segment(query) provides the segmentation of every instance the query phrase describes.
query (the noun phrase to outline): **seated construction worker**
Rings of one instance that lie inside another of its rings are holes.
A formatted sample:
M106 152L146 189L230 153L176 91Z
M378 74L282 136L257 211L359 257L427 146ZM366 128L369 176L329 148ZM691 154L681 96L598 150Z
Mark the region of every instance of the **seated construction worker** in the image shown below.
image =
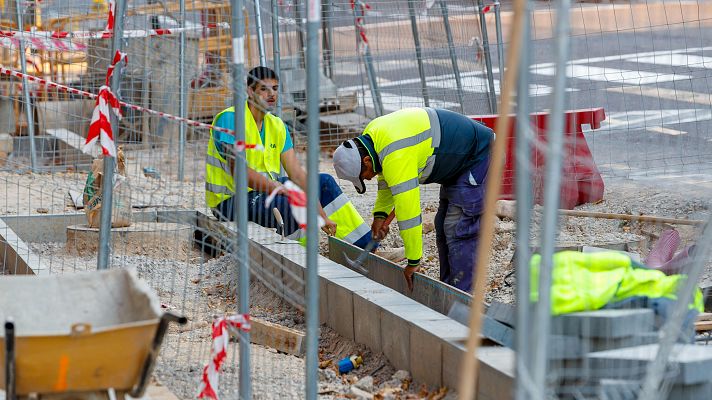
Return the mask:
M359 193L365 193L364 181L378 176L378 191L373 211L372 236L385 237L389 230L383 223L394 208L408 263L403 272L411 291L413 274L418 271L422 253L422 222L419 185L431 183L440 183L440 203L435 219L436 236L440 265L440 280L467 292L471 291L480 219L483 210L485 182L489 161L490 146L494 138L493 130L465 116L448 110L425 108L407 108L372 120L366 127L362 135L345 142L336 149L333 160L337 176L353 183Z
M260 66L250 70L247 79L247 89L248 99L245 110L246 144L260 143L262 147L245 150L248 169L248 219L265 227L276 228L282 234L272 210L277 207L284 221L284 235L296 240L302 239L303 233L294 219L286 196L278 194L269 207L265 205L265 198L275 190L279 190L288 178L301 188L306 189L306 172L298 162L288 128L280 118L270 113L277 103L279 79L275 72L269 68ZM235 186L233 175L235 160L235 135L211 130L206 161L206 203L219 220L234 221L234 200ZM371 230L330 174L319 174L320 202L319 212L326 224L321 228L327 233L363 248L371 239ZM234 130L234 106L215 115L213 126ZM282 176L281 171L286 171L287 177Z

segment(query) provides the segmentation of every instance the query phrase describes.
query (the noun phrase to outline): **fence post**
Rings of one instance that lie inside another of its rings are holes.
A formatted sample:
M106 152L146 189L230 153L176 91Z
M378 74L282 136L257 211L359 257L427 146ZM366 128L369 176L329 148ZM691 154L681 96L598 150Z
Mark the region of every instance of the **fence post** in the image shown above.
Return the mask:
M488 97L491 113L497 113L497 98L494 83L492 64L487 29L483 0L478 0L478 8L482 37L482 42L485 60L485 63L488 81ZM501 67L500 76L503 77L503 72Z
M307 229L306 314L307 321L306 350L306 399L315 400L317 396L318 342L319 334L319 305L318 300L319 294L318 271L319 239L318 213L319 199L319 176L318 172L320 147L319 134L319 56L318 37L321 15L321 0L308 0L307 5L307 46L306 50L307 82L307 133L308 137L307 158Z
M409 15L410 19L415 50L416 54L416 58L421 85L422 94L425 106L429 107L430 104L428 96L427 86L423 62L422 61L422 52L420 42L419 34L417 26L417 22L413 0L407 0Z
M551 308L550 303L553 260L558 230L558 212L560 200L565 120L566 78L567 63L570 53L569 18L570 0L560 0L557 9L556 42L556 75L554 84L553 103L550 119L550 128L547 133L547 141L546 170L541 237L541 261L539 269L538 295L534 317L534 339L536 343L533 347L533 355L529 369L532 371L535 391L531 398L544 400L546 391L546 375L548 360L549 336L551 316L550 312Z
M250 314L249 293L250 276L249 269L247 226L247 169L245 152L236 152L234 178L236 191L235 195L234 212L237 235L237 245L234 254L237 260L238 274L238 314ZM243 18L244 0L232 0L231 13L233 64L232 74L233 84L233 94L235 137L236 145L245 142L245 105L246 97L244 69L245 60L244 43L244 22ZM239 362L239 393L241 399L251 399L250 340L249 332L240 331Z
M23 95L25 103L25 110L28 127L28 133L30 141L30 148L31 168L32 172L37 172L36 155L34 128L34 121L32 113L32 108L30 99L28 82L27 78L23 76L22 81ZM19 46L18 50L20 55L21 71L24 75L27 75L25 47L23 36L19 34ZM17 24L19 32L24 32L23 21L21 9L21 4L20 0L16 0L16 10Z
M531 127L529 85L531 72L529 67L532 57L532 44L530 38L530 4L527 0L524 9L522 19L522 45L517 96L515 167L516 178L515 183L516 213L516 248L515 257L517 290L516 295L516 325L521 327L530 326L530 319L533 309L530 299L530 283L529 263L530 257L529 234L533 201L530 161L531 161L533 133ZM515 348L517 352L516 363L516 387L515 396L516 400L526 400L530 398L531 380L529 365L529 353L531 336L527 330L518 328L515 332ZM500 72L504 72L503 57L500 66Z
M260 65L267 66L265 45L264 40L264 36L262 24L261 15L260 0L254 0L254 9L256 25L257 32L258 48L259 55Z
M187 117L186 112L186 93L187 89L185 85L185 32L181 30L179 37L179 115L183 118ZM184 165L186 138L186 125L181 122L179 126L179 144L178 167L178 180L182 182L184 178ZM180 20L181 28L185 29L186 25L186 21L185 0L180 0L179 4L180 10Z
M114 171L116 163L114 157L106 155L103 161L102 196L102 204L100 217L99 246L97 265L97 269L101 270L109 268L109 258L111 251L111 219L113 199L113 191ZM111 52L108 59L110 63L117 51L120 51L122 47L124 18L126 4L126 0L116 0L115 4L114 19L114 27L111 42ZM115 95L120 98L119 92L121 79L121 60L115 67L110 82L110 88ZM112 130L114 133L115 141L118 142L119 130L119 120L113 115L111 115Z
M271 18L273 53L273 66L276 74L281 77L281 71L279 33L279 9L277 0L271 0L271 4L272 14ZM276 115L282 117L282 97L283 89L281 84L279 85L276 109Z
M460 104L460 111L464 113L464 97L462 84L460 74L451 26L449 20L449 15L445 1L446 0L440 0L439 3L445 29L449 53L451 60L452 66L457 88L457 93Z

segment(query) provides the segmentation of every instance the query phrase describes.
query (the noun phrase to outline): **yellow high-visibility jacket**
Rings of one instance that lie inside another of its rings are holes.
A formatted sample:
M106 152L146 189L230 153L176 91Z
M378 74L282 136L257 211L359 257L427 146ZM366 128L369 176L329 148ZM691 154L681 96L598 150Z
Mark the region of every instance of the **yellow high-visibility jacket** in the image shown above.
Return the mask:
M574 312L599 309L609 304L633 297L664 298L676 300L678 287L688 278L685 274L669 275L657 270L633 267L630 257L622 253L612 251L608 252L584 253L572 251L563 251L554 254L552 274L551 297L551 314L556 315ZM531 273L531 302L538 302L538 278L541 258L539 254L532 256L530 265ZM701 290L695 292L694 300L690 307L702 312L704 308Z
M269 179L276 180L281 174L281 152L286 141L286 127L281 119L271 114L266 114L263 121L265 134L265 143L262 142L257 125L246 103L245 110L246 143L251 144L258 143L262 144L262 148L246 149L246 157L247 165L252 169L262 174ZM206 158L206 175L205 179L206 201L208 207L215 208L223 201L233 196L235 192L235 186L232 172L229 167L228 161L218 152L211 128ZM234 112L234 107L230 107L217 114L213 121L213 126L225 112Z
M435 162L434 149L439 145L441 137L440 126L435 110L428 108L408 108L375 119L365 127L364 134L372 139L382 170L378 177L378 189L377 197L373 210L374 215L390 214L394 207L400 233L405 245L405 254L410 265L417 264L422 256L422 223L419 184L425 182L432 171Z

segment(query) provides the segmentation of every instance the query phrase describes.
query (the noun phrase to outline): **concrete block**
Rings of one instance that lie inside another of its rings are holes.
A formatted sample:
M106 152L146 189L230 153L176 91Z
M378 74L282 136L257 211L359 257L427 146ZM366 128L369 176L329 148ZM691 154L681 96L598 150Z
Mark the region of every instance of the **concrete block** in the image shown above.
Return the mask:
M464 342L450 341L443 341L442 346L442 375L441 379L442 385L453 390L457 390L462 374L462 361L466 350Z
M328 314L327 325L344 337L351 340L355 339L354 329L353 294L349 289L328 280L326 283L327 288L326 293L328 304Z
M649 332L653 330L654 316L652 309L630 309L612 310L604 309L600 310L573 313L562 315L552 318L552 333L573 336L578 336L592 338L617 338L631 336L644 332Z
M515 378L515 352L510 349L502 347L484 347L479 349L477 356L480 363L480 367L477 392L477 399L492 400L508 400L514 398Z
M328 324L328 318L329 316L327 280L320 277L319 280L319 324Z
M428 385L438 387L442 385L442 339L428 331L417 326L413 325L410 330L410 371L414 380L419 382L423 382Z
M14 143L13 139L11 135L7 133L0 133L0 153L5 153L7 154L12 153L14 147Z
M657 353L658 344L589 353L586 358L591 362L592 373L601 378L626 379L639 379L645 372L648 363L654 359ZM676 344L671 353L669 364L677 366L677 375L673 378L673 382L688 385L697 384L712 381L712 349L705 346Z
M619 338L586 338L582 339L583 344L588 351L595 352L607 350L631 347L658 343L660 339L657 332L649 332L636 335Z
M511 327L515 327L516 321L516 309L513 305L507 304L497 301L493 301L488 308L486 314L495 320Z
M692 385L673 385L670 392L666 398L670 400L695 400L708 399L712 398L712 383L708 382Z
M383 346L382 342L380 325L381 313L382 307L412 304L412 300L401 294L397 293L385 287L378 291L367 291L354 292L353 296L354 302L354 325L355 341L366 345L374 351L382 351ZM404 320L403 324L408 324Z
M482 327L481 332L483 336L500 345L510 348L514 348L514 330L510 327L495 320L488 315L484 315L482 319Z
M581 339L575 336L555 335L550 335L549 340L549 360L565 360L578 359L582 357L584 353L581 343Z
M640 387L640 382L636 381L615 379L604 379L600 381L600 385L598 389L598 397L602 400L637 400Z
M381 335L382 351L395 368L410 371L411 367L410 360L410 325L397 315L382 309L381 314Z
M349 277L353 278L363 276L349 269L330 260L319 259L319 276L331 279L334 278L344 278Z

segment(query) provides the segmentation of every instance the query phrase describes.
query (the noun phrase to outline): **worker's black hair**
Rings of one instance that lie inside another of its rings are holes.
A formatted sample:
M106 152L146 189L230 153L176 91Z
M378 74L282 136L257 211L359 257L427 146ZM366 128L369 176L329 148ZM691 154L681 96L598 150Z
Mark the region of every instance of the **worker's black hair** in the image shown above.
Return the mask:
M279 78L275 71L270 68L263 66L258 66L249 71L247 78L247 86L252 88L260 81L266 79L274 79L279 81Z

